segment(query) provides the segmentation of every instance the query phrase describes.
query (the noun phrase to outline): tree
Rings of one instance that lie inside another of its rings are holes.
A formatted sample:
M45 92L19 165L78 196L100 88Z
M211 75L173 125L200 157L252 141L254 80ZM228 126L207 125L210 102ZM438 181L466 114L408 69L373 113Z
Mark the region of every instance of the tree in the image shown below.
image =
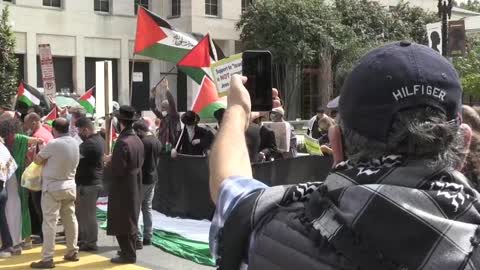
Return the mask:
M461 2L463 3L460 3L459 7L465 9L476 12L480 12L480 1L478 0L468 0L467 3Z
M299 116L302 67L306 65L313 65L319 67L320 79L318 85L320 96L315 102L324 105L339 91L343 80L360 57L369 50L384 43L399 40L412 40L416 42L426 44L427 40L426 24L437 21L436 15L410 5L403 1L389 10L380 5L377 1L363 0L332 0L328 1L320 0L258 0L244 12L237 26L241 31L241 39L247 49L269 49L274 56L276 75L281 93L286 102L287 115L290 119Z
M323 0L306 0L302 1L294 0L261 0L248 7L237 24L237 28L241 29L241 39L247 49L267 49L271 51L274 57L274 67L275 81L285 101L287 117L291 119L300 116L300 108L302 69L304 65L313 64L327 67L331 69L331 56L346 44L340 41L346 36L352 35L352 31L343 25L335 22L338 15L331 5L327 5ZM332 83L331 78L326 78L323 82ZM328 71L325 77L329 76Z
M454 58L454 65L460 76L462 85L464 92L471 95L476 97L480 97L480 75L478 71L480 70L480 36L475 34L467 37L468 51L466 57L460 57Z
M15 46L15 37L13 32L9 23L9 11L7 5L3 10L1 15L0 22L0 106L11 106L11 98L15 95L17 88L18 82L17 73L18 61L15 56L14 52Z

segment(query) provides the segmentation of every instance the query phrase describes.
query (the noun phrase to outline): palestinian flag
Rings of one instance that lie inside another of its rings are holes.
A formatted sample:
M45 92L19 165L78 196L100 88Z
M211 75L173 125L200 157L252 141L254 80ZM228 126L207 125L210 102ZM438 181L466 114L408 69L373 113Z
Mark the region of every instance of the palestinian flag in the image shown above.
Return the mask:
M198 40L202 38L196 35L180 32L176 30L165 20L148 10L140 7L138 11L136 39L134 53L140 55L177 64L198 44ZM200 85L205 74L204 70L195 67L183 66L178 67ZM210 50L215 50L210 53L211 57L218 55L219 58L224 58L223 53L215 46L210 46Z
M42 96L43 96L39 91L29 85L22 82L20 82L20 84L18 88L17 98L17 102L22 102L28 106L29 107L33 106L34 105L40 105Z
M48 115L43 118L43 122L49 125L50 126L52 126L53 121L56 119L57 119L58 111L56 106L54 106L54 107Z
M195 81L199 84L201 84L204 76L208 76L212 79L210 67L212 62L211 56L210 43L211 42L209 33L182 59L177 65L179 69L185 72L186 70L190 71L187 74Z
M192 111L193 111L199 115L201 119L213 119L215 111L221 108L225 108L225 105L221 102L214 82L207 76L205 76L201 85L194 103L192 107Z
M93 114L95 111L95 98L93 95L93 91L94 87L91 88L91 89L87 91L84 95L79 98L78 102L86 109L87 113Z

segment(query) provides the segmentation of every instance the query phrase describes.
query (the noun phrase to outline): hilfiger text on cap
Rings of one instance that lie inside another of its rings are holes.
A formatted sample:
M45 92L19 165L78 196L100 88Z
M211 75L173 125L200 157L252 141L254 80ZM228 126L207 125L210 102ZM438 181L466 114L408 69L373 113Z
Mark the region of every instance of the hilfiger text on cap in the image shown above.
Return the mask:
M399 101L405 98L412 96L421 96L419 95L425 96L425 95L433 97L443 101L446 95L446 91L443 90L439 88L429 85L415 85L412 87L406 86L402 87L398 90L392 91L393 98L397 101Z

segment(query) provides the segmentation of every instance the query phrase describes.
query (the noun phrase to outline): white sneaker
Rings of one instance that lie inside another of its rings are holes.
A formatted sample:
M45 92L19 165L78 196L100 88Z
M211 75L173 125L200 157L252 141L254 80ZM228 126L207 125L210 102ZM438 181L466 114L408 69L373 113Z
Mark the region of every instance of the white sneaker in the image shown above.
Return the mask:
M12 256L13 255L9 252L5 251L1 251L0 254L0 258L7 258Z

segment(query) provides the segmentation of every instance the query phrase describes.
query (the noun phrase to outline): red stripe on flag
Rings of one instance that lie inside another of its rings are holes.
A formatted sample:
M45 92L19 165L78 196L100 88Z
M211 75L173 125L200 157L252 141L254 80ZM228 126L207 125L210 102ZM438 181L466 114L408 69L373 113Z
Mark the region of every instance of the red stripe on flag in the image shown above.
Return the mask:
M135 46L135 53L138 53L162 40L168 36L161 30L161 29L158 25L148 14L143 7L139 7L138 11L137 26Z
M93 94L93 88L92 88L89 90L83 95L78 99L80 100L85 100L85 101L89 99Z
M211 64L210 49L210 38L208 33L189 53L185 55L185 56L177 65L179 66L199 68L209 68Z
M206 107L212 103L213 103L219 100L218 92L214 83L208 76L205 76L204 78L198 94L193 106L192 107L192 111L199 113Z
M23 95L25 90L24 91L24 86L23 82L20 82L20 84L18 88L17 98L18 97L19 97Z

